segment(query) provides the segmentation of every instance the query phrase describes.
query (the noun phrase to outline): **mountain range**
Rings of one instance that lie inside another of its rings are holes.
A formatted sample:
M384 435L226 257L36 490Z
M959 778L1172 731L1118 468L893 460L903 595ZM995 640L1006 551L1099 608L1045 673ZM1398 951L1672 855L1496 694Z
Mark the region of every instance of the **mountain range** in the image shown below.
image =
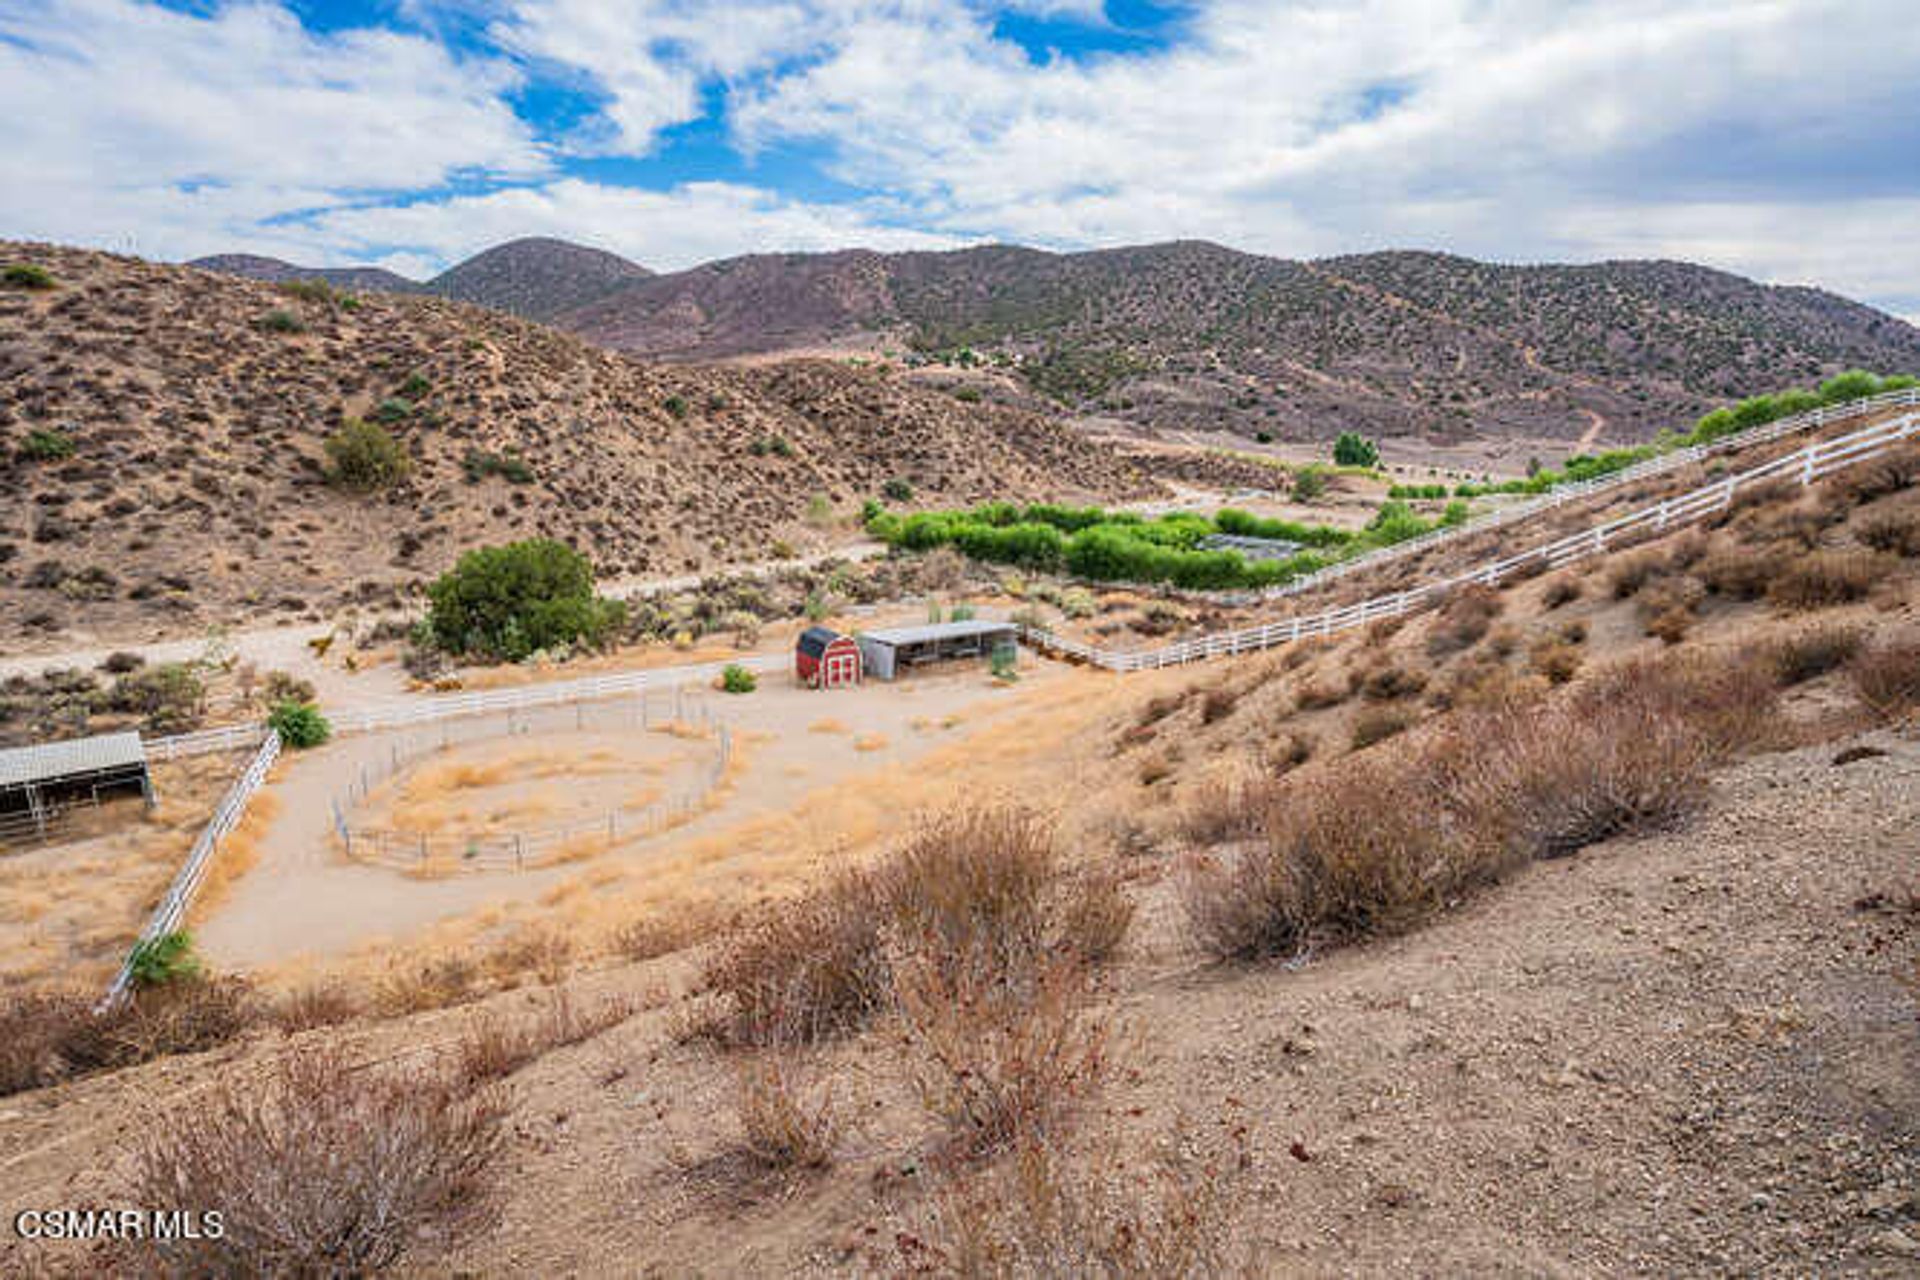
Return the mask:
M1136 467L1052 417L957 399L886 368L804 359L759 367L657 366L488 308L409 292L348 294L232 277L67 247L0 242L0 264L29 264L49 277L47 288L0 285L0 642L43 637L79 617L95 633L319 615L356 603L389 602L418 588L472 546L543 534L575 543L609 576L665 576L778 557L824 543L867 499L901 485L936 505L1000 498L1109 500L1156 491ZM352 419L378 421L406 453L407 475L384 491L358 493L329 482L327 441Z
M612 254L554 240L520 240L487 251L420 285L362 268L314 269L245 258L240 273L271 279L319 275L347 287L397 288L443 294L551 323L598 345L657 360L704 362L822 352L873 354L976 380L990 392L1154 432L1216 430L1284 439L1321 439L1346 429L1449 440L1495 436L1619 443L1641 440L1725 400L1813 380L1853 365L1885 372L1920 370L1920 331L1897 318L1816 288L1765 285L1701 266L1663 260L1513 267L1435 253L1385 252L1309 261L1264 257L1197 241L1064 254L1007 246L892 254L863 251L745 256L660 275ZM236 259L215 257L191 265L233 272Z

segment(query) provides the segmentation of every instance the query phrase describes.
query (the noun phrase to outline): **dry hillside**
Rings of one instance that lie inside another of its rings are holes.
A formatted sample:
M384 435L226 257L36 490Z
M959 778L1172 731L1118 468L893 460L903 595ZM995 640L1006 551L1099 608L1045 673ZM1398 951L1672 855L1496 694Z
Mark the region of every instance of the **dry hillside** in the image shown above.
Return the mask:
M110 1205L179 1187L254 1219L342 1225L341 1232L252 1233L173 1261L188 1270L320 1267L348 1242L358 1258L430 1274L1165 1275L1911 1274L1920 1257L1920 1062L1913 1033L1920 988L1920 454L1907 449L1814 486L1758 486L1704 525L1496 590L1466 587L1439 612L1252 658L1124 679L1075 671L980 743L957 739L918 794L968 798L901 841L809 827L814 872L776 902L653 898L641 914L589 871L527 932L430 954L389 950L379 978L271 993L193 982L148 994L103 1037L72 1007L17 1000L0 1029L15 1121L0 1131L5 1211L65 1198ZM153 1264L148 1246L8 1243L5 1266L78 1274Z
M845 516L895 478L933 502L1078 496L1110 498L1151 488L1131 466L1041 417L960 402L879 373L812 362L734 372L652 367L495 312L429 298L372 293L349 299L85 251L37 245L0 245L0 259L45 267L57 287L0 289L0 588L6 644L48 638L80 620L97 636L195 628L265 616L292 618L407 593L474 545L546 533L581 545L604 574L678 573L771 556L777 540L820 540L806 512L817 496L835 513L813 512L813 525ZM405 481L384 494L347 493L327 483L322 443L349 418L381 417L412 463Z

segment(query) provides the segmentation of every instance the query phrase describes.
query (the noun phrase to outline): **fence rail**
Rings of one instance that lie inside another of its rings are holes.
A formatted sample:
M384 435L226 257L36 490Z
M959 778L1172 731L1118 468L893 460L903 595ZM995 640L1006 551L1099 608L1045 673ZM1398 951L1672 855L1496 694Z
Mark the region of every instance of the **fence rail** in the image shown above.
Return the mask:
M1285 584L1251 594L1262 600L1278 599L1308 591L1354 573L1375 568L1446 542L1498 528L1617 487L1629 485L1725 453L1893 409L1920 407L1920 388L1907 388L1813 410L1719 438L1707 443L1666 452L1604 476L1561 484L1530 500L1506 507L1459 526L1441 528L1324 568Z
M477 872L536 868L591 849L593 842L632 840L672 828L696 813L722 779L732 759L732 731L714 718L703 698L688 699L673 690L657 710L644 690L636 699L615 705L576 703L572 716L556 716L557 707L536 709L533 720L509 721L505 735L492 731L458 734L447 727L404 743L393 743L376 757L362 763L359 773L332 801L333 826L345 853L354 860L411 872ZM610 726L666 730L682 726L711 731L716 747L715 756L701 767L694 786L637 808L610 808L591 818L543 829L515 832L431 834L353 825L348 816L381 782L432 754L464 742L525 733L606 728Z
M1877 422L1845 435L1818 442L1748 470L1716 479L1683 495L1659 501L1576 532L1431 583L1313 614L1202 636L1153 650L1109 651L1023 624L1022 639L1032 647L1119 672L1153 669L1265 649L1311 637L1329 635L1426 608L1459 587L1472 583L1493 585L1526 568L1555 568L1614 548L1638 536L1690 524L1728 506L1738 490L1773 479L1788 478L1805 485L1852 464L1876 456L1920 435L1920 412Z
M195 842L181 868L136 941L109 988L102 1004L107 1008L124 1000L131 988L135 959L142 945L178 930L218 851L221 840L240 822L250 798L261 786L280 753L282 740L270 728L244 773L223 797L214 815Z

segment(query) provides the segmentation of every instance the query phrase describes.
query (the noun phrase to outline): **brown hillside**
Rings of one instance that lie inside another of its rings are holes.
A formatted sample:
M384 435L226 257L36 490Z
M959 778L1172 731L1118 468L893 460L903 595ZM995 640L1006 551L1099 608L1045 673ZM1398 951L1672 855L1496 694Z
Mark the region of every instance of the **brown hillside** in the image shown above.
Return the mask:
M267 615L291 617L411 591L473 545L544 533L579 544L604 575L673 573L769 557L777 539L806 536L805 508L819 494L843 517L896 477L932 501L1119 495L1151 488L1132 467L1040 417L963 403L885 374L819 363L730 371L655 368L489 310L427 298L371 294L348 300L89 251L10 243L0 257L47 268L57 288L0 290L0 588L6 641L49 635L81 615L97 636L221 624ZM326 483L322 442L348 418L379 414L411 460L408 479L386 494L354 495ZM467 474L481 453L521 459L529 481ZM26 443L36 430L67 439L70 458L35 458Z

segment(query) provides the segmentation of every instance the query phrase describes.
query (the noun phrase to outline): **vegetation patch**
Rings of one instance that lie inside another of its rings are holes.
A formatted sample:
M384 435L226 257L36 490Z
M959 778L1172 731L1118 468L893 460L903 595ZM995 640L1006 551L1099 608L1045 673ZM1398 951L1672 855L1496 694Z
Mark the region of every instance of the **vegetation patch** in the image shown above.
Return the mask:
M330 481L340 487L361 492L381 491L397 485L410 471L411 463L403 446L380 424L351 418L324 441L327 474Z
M425 631L435 646L448 653L520 661L536 652L576 645L601 646L624 621L626 606L594 595L592 567L583 555L553 539L532 539L468 552L429 588L430 607Z

